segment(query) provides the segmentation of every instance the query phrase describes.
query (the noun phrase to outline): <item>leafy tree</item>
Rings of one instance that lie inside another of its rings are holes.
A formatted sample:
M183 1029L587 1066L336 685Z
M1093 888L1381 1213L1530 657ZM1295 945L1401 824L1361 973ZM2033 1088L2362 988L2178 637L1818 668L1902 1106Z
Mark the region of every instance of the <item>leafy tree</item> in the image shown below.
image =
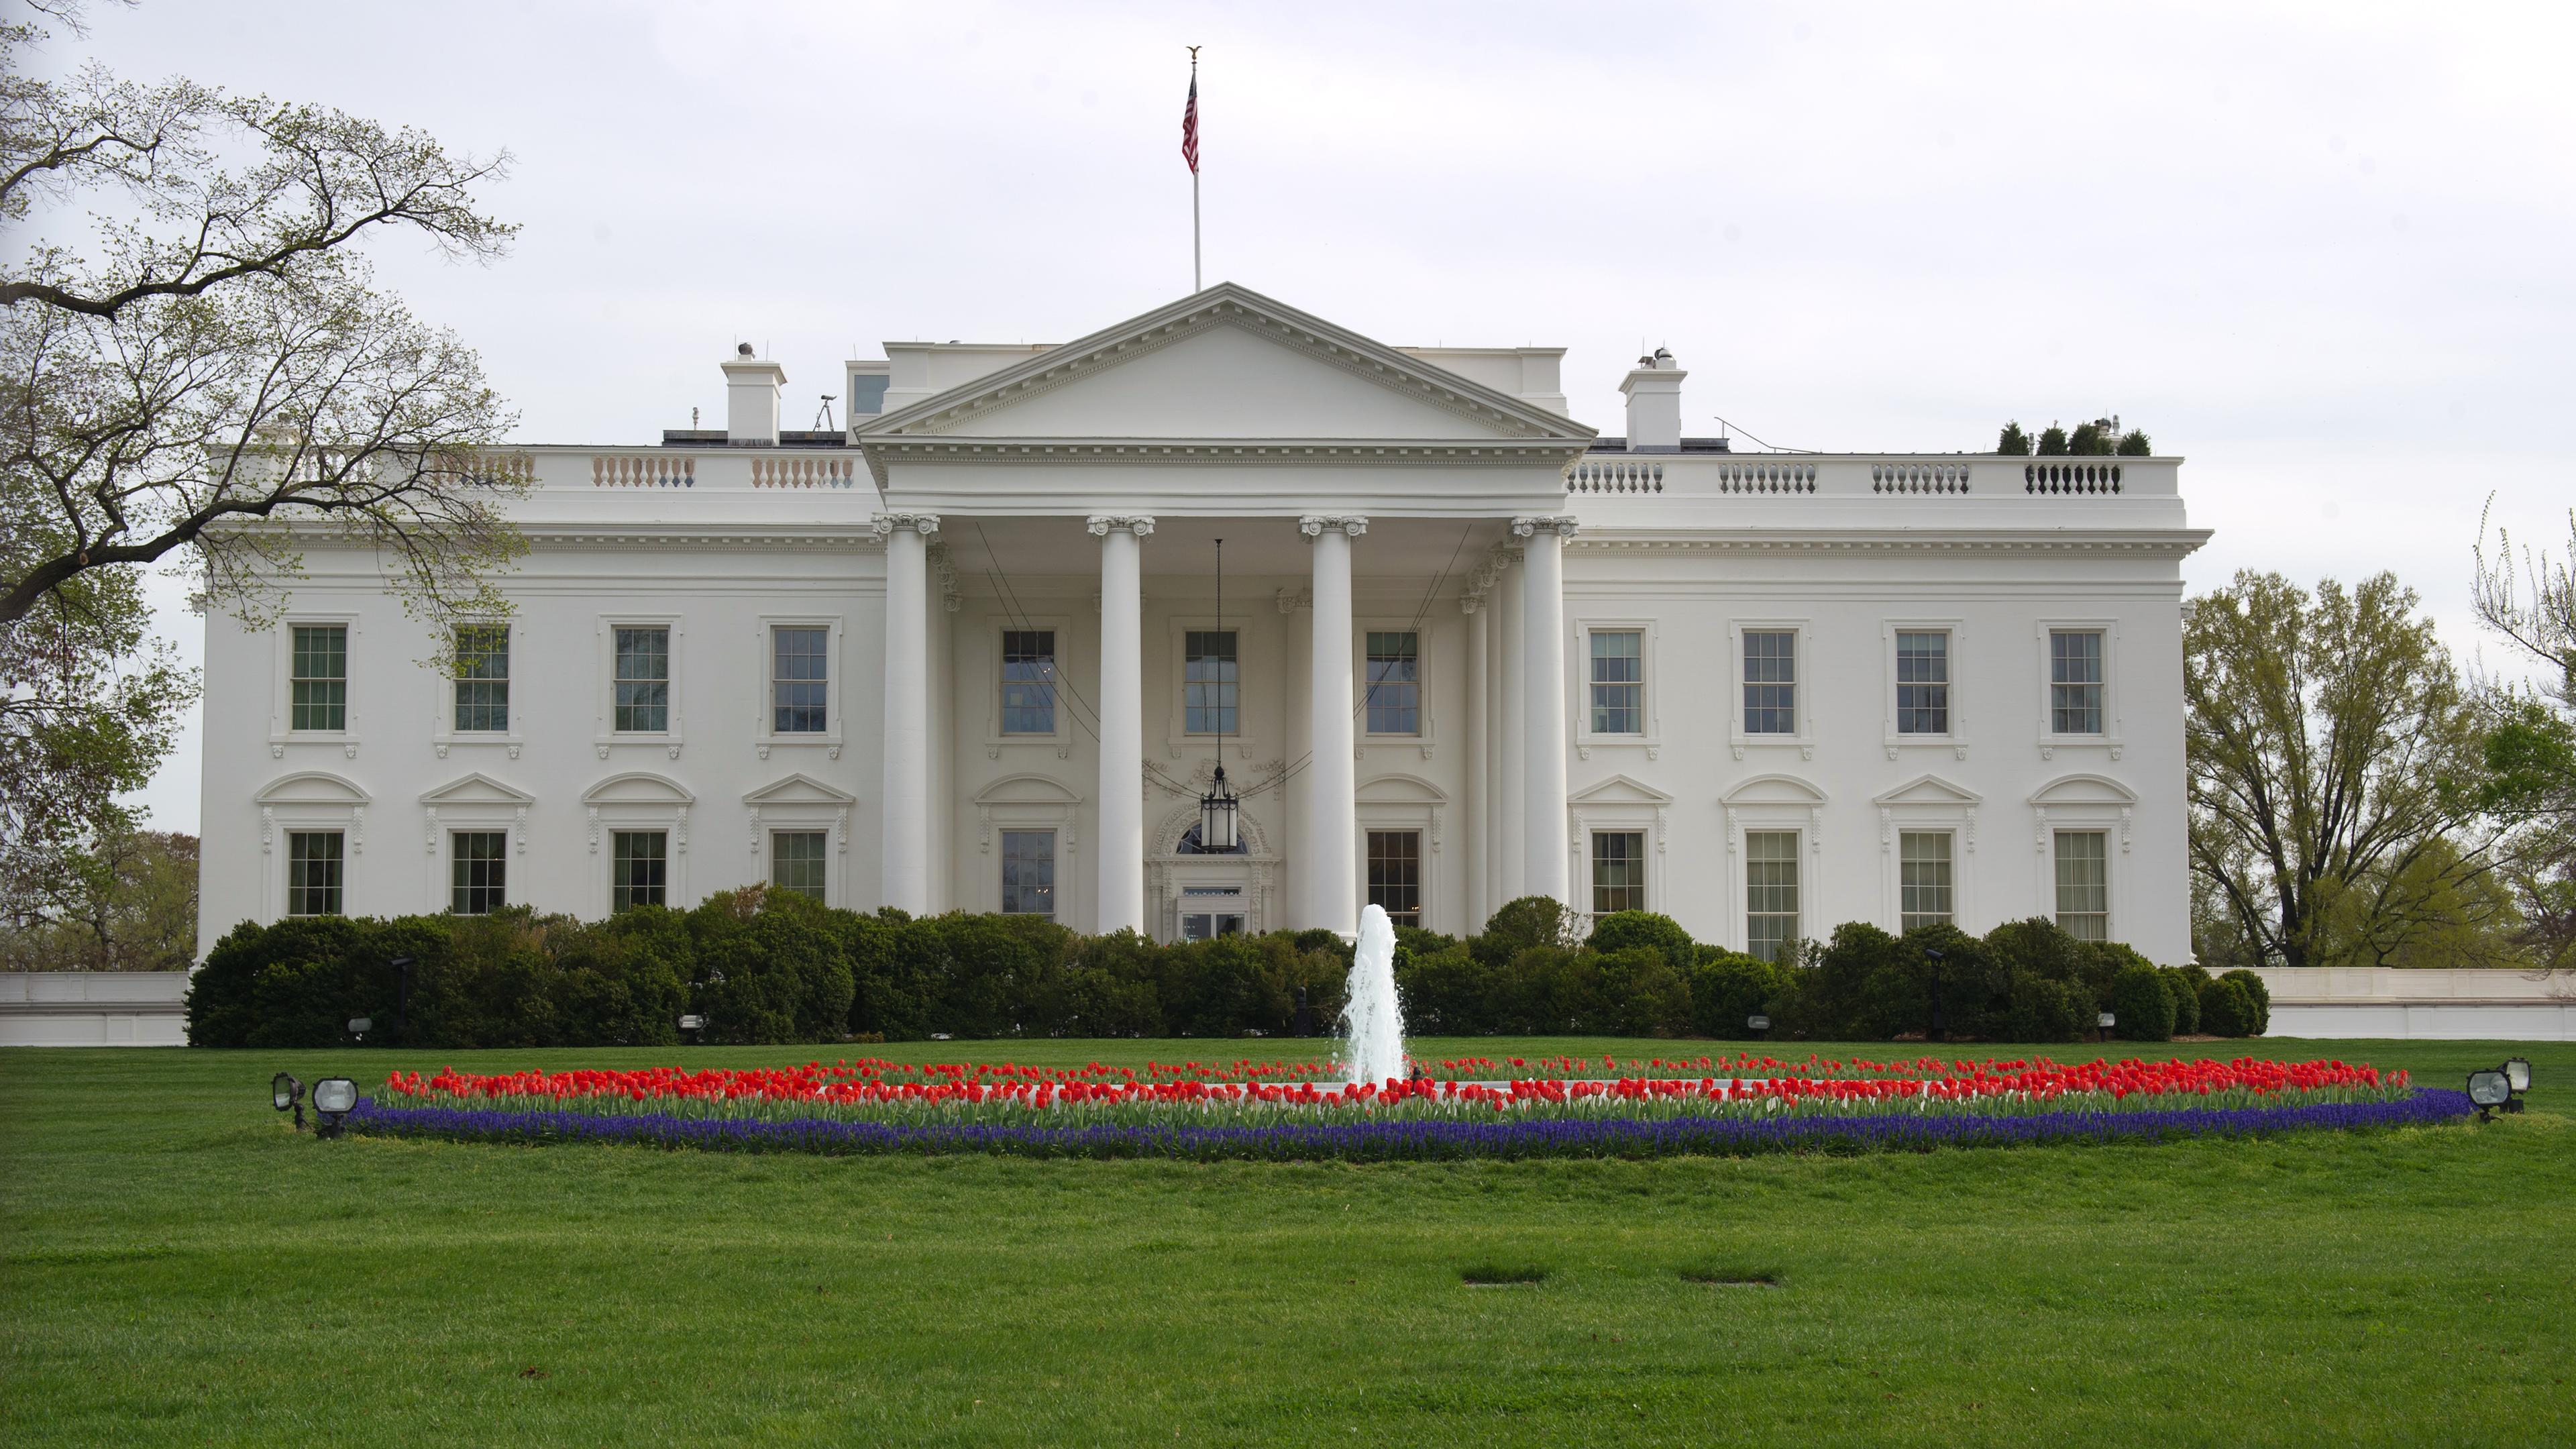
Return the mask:
M72 868L59 878L73 887L54 914L29 916L0 929L0 967L22 970L166 971L187 969L194 963L196 943L198 841L192 836L123 828L108 832L71 860Z
M523 547L498 507L525 482L480 460L513 421L484 380L475 353L374 288L358 243L380 232L405 233L456 259L496 258L514 230L479 210L473 192L503 174L508 157L453 156L433 139L321 107L232 94L182 78L140 86L93 65L59 81L32 74L25 61L47 32L22 21L0 26L0 221L43 221L45 239L0 273L0 700L0 883L13 913L63 893L73 854L132 825L111 803L150 775L196 685L149 637L137 569L182 562L210 599L256 626L272 616L305 539L374 548L404 601L436 622L506 611L489 578ZM79 6L37 7L79 34Z
M2563 558L2525 548L2518 565L2511 539L2500 527L2490 553L2483 523L2476 555L2474 606L2481 623L2541 668L2544 680L2538 688L2492 689L2482 758L2487 770L2479 802L2509 824L2519 848L2510 874L2524 924L2520 941L2546 969L2576 969L2576 510L2570 510L2567 548Z
M1997 453L2002 456L2030 456L2034 442L2015 419L2004 424L1998 442Z
M2186 730L2192 864L2257 962L2282 965L2381 964L2439 924L2415 903L2443 891L2461 890L2495 867L2494 842L2466 788L2478 775L2478 732L2469 702L2429 618L2416 614L2417 597L2384 572L2349 590L2328 579L2312 595L2280 576L2247 571L2228 587L2186 603Z
M2052 423L2048 428L2043 430L2039 437L2036 450L2038 456L2065 456L2069 453L2068 435L2059 425Z

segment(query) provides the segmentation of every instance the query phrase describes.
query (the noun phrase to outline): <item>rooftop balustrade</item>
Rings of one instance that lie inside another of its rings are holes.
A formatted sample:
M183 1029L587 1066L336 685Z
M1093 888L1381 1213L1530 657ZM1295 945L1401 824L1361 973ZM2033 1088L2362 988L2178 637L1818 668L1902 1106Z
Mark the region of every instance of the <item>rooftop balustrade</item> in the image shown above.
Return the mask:
M1574 501L1757 498L1836 498L1998 500L2067 500L2176 497L2179 459L2170 458L1943 455L1696 454L1603 453L1579 459L1568 476L1569 494Z

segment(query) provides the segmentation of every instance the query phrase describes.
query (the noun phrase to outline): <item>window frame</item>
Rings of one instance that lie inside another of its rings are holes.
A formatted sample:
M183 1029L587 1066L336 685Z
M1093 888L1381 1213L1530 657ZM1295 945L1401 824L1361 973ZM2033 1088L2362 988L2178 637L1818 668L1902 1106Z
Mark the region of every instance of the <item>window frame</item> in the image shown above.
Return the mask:
M2119 938L2113 933L2117 922L2114 859L2116 853L2112 848L2113 828L2103 825L2083 823L2054 826L2050 831L2046 852L2050 879L2049 918L2064 929L2067 915L2099 915L2102 919L2102 935L2077 939L2114 941ZM2072 836L2090 837L2100 843L2101 889L2101 909L2097 912L2070 912L2065 909L2063 870L2066 840Z
M674 862L673 832L659 825L639 824L631 827L613 826L607 828L608 840L603 853L608 872L606 883L609 915L621 914L625 910L651 905L670 907L675 875ZM662 897L659 901L631 901L620 907L617 899L620 889L634 889L621 883L619 873L626 860L618 854L623 838L657 836L662 840L662 850L657 862L661 867L661 879L654 887Z
M677 614L620 613L597 616L598 686L594 742L596 757L605 760L614 745L640 745L664 748L674 760L685 741L683 690L686 677L685 626ZM662 731L616 731L616 631L621 628L662 628L667 630L666 728ZM765 645L765 618L762 638Z
M1416 744L1427 746L1433 743L1433 712L1431 707L1428 659L1432 622L1428 615L1418 622L1411 617L1355 620L1352 643L1354 668L1353 700L1359 711L1355 724L1355 737L1363 743ZM1411 634L1414 639L1414 688L1416 728L1410 731L1379 731L1371 728L1369 702L1371 695L1369 641L1372 634Z
M316 919L348 916L349 868L352 856L351 832L334 826L301 827L290 825L285 827L284 895L280 913L282 919ZM299 843L309 839L328 839L334 843L330 864L333 878L328 887L300 885L297 878L298 864L313 864L310 860L299 862L295 855ZM332 896L332 909L318 911L297 911L297 892L327 889Z
M1741 918L1745 953L1760 956L1755 948L1752 922L1755 915L1778 916L1780 911L1754 911L1752 872L1755 865L1753 842L1754 836L1785 837L1791 842L1787 862L1794 872L1787 886L1791 892L1790 930L1780 941L1781 950L1806 937L1803 926L1807 918L1809 874L1805 864L1805 831L1798 827L1763 823L1741 829L1742 849L1738 856L1738 873L1742 878ZM1762 958L1777 962L1777 956Z
M1267 620L1249 597L1240 612L1230 599L1222 628L1236 634L1236 729L1224 736L1225 747L1234 752L1231 764L1266 756L1262 742L1267 721L1261 712L1273 703L1255 690L1260 681L1281 679L1276 637L1268 631ZM1164 687L1166 746L1186 758L1193 752L1206 752L1220 738L1214 733L1190 733L1186 731L1187 634L1219 629L1213 613L1191 608L1167 616L1166 673L1158 682L1149 669L1145 681L1148 691ZM1095 630L1092 636L1095 659L1099 640Z
M272 631L274 683L269 738L271 758L284 758L286 745L325 744L341 747L345 758L355 758L361 739L361 695L358 664L362 656L363 621L356 613L299 611L281 616ZM293 729L294 630L298 627L340 627L344 629L343 724L339 730Z
M455 628L498 627L508 631L511 674L508 680L507 728L497 731L461 731L454 728L456 688L461 682L451 669L437 672L430 721L430 738L436 755L443 760L457 746L491 746L503 748L511 761L519 758L526 743L522 731L524 694L515 687L521 675L523 635L515 618L465 620Z
M1946 749L1962 762L1969 756L1970 693L1964 665L1970 656L1968 627L1962 618L1892 617L1881 620L1882 728L1887 760L1894 761L1907 749ZM1910 633L1946 633L1947 732L1941 733L1900 732L1898 708L1898 636Z
M758 707L753 734L756 755L765 761L777 746L810 746L824 748L828 758L837 759L846 742L843 678L849 670L845 621L841 615L766 613L758 616L756 640L760 651ZM820 629L826 631L825 730L818 732L783 732L775 729L775 634L778 629ZM677 634L673 643L672 692L676 723L679 672Z
M2114 762L2124 758L2125 746L2120 717L2119 661L2120 657L2119 620L2112 618L2051 617L2034 622L2034 652L2036 675L2036 731L2043 760L2053 760L2057 750L2069 748L2105 748ZM2094 734L2064 734L2056 732L2053 690L2053 634L2088 631L2101 636L2102 731Z
M1822 868L1829 797L1826 791L1806 776L1782 771L1752 775L1738 782L1719 798L1724 814L1726 865L1722 876L1721 943L1736 951L1749 951L1747 850L1743 838L1751 831L1796 832L1806 856L1799 875L1802 923L1811 924L1823 917L1827 878Z
M1741 618L1730 621L1728 671L1730 746L1734 759L1743 760L1751 749L1796 749L1802 762L1814 759L1813 628L1808 618ZM1751 633L1785 633L1793 635L1795 731L1781 734L1748 731L1744 677L1749 657L1746 636Z
M447 915L487 915L508 906L509 861L513 851L511 843L512 832L507 829L474 824L461 827L451 826L444 831L447 838L448 894ZM468 836L493 838L501 842L500 850L490 863L499 868L501 879L499 886L468 887L457 882L459 872L476 862L468 860L462 853L462 840ZM460 894L469 890L494 890L499 897L490 908L479 912L458 910L457 901Z
M1412 879L1408 887L1412 897L1412 908L1401 916L1394 908L1387 911L1394 924L1421 928L1430 919L1428 893L1428 831L1413 825L1363 826L1361 846L1362 886L1361 897L1364 904L1377 903L1373 898L1379 888L1374 880L1378 864L1373 845L1380 837L1409 839L1412 843L1410 861Z
M1054 824L1015 824L996 828L995 888L997 893L996 914L1034 916L1061 924L1065 899L1063 882L1065 846L1064 832ZM1015 836L1044 836L1048 839L1047 866L1048 911L1043 912L1010 910L1011 838Z
M1588 826L1584 835L1584 885L1590 905L1584 913L1595 922L1607 915L1630 910L1653 911L1655 898L1652 889L1653 832L1643 826L1614 823ZM1633 862L1638 877L1633 887L1615 887L1622 890L1633 889L1637 897L1635 905L1625 904L1605 910L1600 907L1600 892L1605 889L1598 881L1602 864L1601 841L1612 836L1635 838L1637 847Z
M1940 887L1948 896L1948 909L1940 914L1940 922L1959 927L1963 913L1961 832L1947 825L1924 823L1900 826L1897 831L1895 849L1897 894L1894 931L1901 935L1911 928L1905 922L1909 914L1930 916L1930 912L1908 912L1905 908L1905 844L1909 837L1944 840L1947 845L1946 855L1940 863L1947 867L1948 880Z
M820 844L820 853L812 860L820 880L810 897L821 905L834 906L834 852L832 848L832 830L827 826L802 822L766 825L763 830L765 853L763 882L772 889L797 890L779 880L781 862L780 844L784 838L811 838Z
M1590 759L1592 750L1606 745L1644 748L1649 760L1658 759L1663 742L1660 727L1660 698L1659 619L1642 616L1587 616L1574 622L1567 663L1570 678L1566 698L1573 711L1569 735L1580 759ZM1639 729L1637 733L1603 733L1592 729L1592 636L1597 633L1635 633L1640 636Z

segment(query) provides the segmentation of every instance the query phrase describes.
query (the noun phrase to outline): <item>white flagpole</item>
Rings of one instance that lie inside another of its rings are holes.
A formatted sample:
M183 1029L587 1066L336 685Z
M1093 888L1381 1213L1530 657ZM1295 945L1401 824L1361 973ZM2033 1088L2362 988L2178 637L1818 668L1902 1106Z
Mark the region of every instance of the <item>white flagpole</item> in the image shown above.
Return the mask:
M1194 156L1192 163L1193 219L1193 293L1203 290L1203 274L1201 232L1199 162ZM1195 82L1199 47L1192 46L1192 77L1191 92L1195 108ZM1197 119L1194 108L1193 119L1193 139L1195 144Z

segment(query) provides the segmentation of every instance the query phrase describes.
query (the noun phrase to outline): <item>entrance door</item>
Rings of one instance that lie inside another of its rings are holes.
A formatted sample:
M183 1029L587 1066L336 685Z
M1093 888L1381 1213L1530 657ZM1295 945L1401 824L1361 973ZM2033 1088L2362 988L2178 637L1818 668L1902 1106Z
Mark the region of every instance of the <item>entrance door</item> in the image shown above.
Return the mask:
M1186 940L1202 940L1246 934L1247 914L1243 891L1240 887L1184 886L1179 908L1181 937Z

